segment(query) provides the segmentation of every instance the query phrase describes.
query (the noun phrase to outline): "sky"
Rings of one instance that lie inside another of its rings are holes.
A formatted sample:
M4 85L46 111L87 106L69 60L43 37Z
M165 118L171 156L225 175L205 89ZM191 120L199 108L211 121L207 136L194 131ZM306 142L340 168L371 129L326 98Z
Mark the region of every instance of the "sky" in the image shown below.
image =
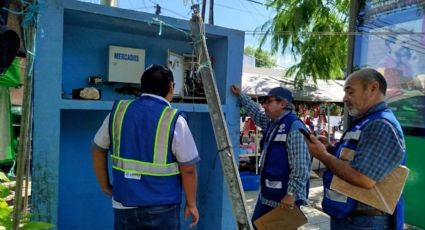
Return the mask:
M256 48L259 46L261 35L254 36L253 33L257 28L261 27L264 23L273 18L276 12L272 9L268 9L264 4L265 0L214 0L214 25L240 30L245 32L245 47L250 46ZM116 7L151 13L155 13L155 5L158 4L161 6L161 15L182 19L190 20L191 16L191 12L190 8L193 1L194 3L203 2L200 0L116 0L118 4ZM292 58L288 55L283 56L279 55L274 56L277 60L279 68L287 68L294 63ZM205 21L208 22L209 0L207 1ZM263 48L264 50L269 51L270 47L270 42L267 42ZM101 0L83 0L83 1L95 3L99 3Z

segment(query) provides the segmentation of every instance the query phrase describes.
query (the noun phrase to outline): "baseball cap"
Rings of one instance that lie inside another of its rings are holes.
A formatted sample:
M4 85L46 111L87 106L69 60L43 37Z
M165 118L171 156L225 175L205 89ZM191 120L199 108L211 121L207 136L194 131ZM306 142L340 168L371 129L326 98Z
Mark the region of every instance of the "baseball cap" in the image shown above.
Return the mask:
M281 87L276 87L272 89L271 89L267 95L263 96L261 96L258 98L260 102L264 102L266 100L271 97L274 97L282 99L287 99L291 104L293 101L293 97L291 91L288 90L288 89Z

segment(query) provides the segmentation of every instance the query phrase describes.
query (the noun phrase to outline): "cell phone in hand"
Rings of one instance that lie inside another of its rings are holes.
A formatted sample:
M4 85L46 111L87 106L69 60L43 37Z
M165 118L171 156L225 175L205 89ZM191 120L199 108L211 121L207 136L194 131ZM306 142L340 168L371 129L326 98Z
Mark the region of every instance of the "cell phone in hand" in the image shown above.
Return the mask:
M310 137L311 133L307 130L302 128L299 128L299 130L304 136L305 137L311 142L312 142L311 135Z

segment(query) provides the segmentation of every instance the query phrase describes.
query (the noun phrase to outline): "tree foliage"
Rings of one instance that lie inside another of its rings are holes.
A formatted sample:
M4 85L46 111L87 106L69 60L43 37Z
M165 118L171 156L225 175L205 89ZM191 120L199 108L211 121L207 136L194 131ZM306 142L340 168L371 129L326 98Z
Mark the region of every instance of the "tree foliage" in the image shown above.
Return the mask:
M10 230L13 229L13 221L12 217L13 213L13 208L9 206L5 199L11 193L9 189L5 186L0 183L0 229ZM35 215L30 213L30 214L23 215L20 219L20 223L19 230L44 230L53 229L54 225L44 222L35 221L31 221L31 217ZM4 173L0 171L0 182L5 181L9 181L9 180Z
M342 79L346 65L348 37L346 33L348 29L349 0L267 0L267 6L276 9L276 14L273 18L262 25L261 30L264 34L261 40L261 46L271 36L272 53L281 52L282 54L289 51L293 54L295 58L299 58L298 62L294 65L290 67L286 73L287 76L295 76L295 87L302 88L303 82L310 77L316 82L317 79Z
M252 47L249 46L245 48L244 53L249 56L254 56L256 61L255 62L255 66L258 67L263 67L270 68L275 67L277 66L276 61L277 60L273 58L271 53L263 50L259 48L256 49Z

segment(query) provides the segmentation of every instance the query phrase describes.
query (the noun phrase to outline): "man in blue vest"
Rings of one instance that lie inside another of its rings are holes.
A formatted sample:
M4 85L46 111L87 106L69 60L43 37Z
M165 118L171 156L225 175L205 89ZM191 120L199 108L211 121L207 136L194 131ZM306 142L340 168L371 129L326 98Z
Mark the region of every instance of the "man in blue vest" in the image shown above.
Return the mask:
M264 134L261 142L263 151L260 159L261 179L261 185L259 197L252 218L252 222L271 210L276 207L289 208L306 204L308 194L309 180L311 165L310 156L302 135L298 130L301 128L306 129L304 123L298 118L294 112L293 97L291 92L287 88L278 87L271 89L266 96L259 97L260 103L265 110L261 110L257 103L251 100L247 95L242 93L239 86L233 85L230 90L239 98L241 103L247 110L249 116L253 118L256 124L264 130Z
M145 70L141 78L141 97L136 100L126 100L116 101L111 112L106 118L95 137L92 154L95 174L103 192L112 197L112 203L114 210L114 229L171 229L176 230L180 228L180 206L182 195L182 189L184 189L186 200L184 211L184 217L192 217L191 227L197 224L199 217L196 201L196 192L197 182L196 163L200 160L196 146L186 121L177 110L170 106L173 97L174 85L172 72L166 67L159 65L153 65ZM109 182L107 162L107 154L110 150L113 171L113 187Z
M327 143L323 144L316 138L312 136L312 142L307 141L310 153L326 165L328 169L323 175L324 193L322 205L325 212L331 216L331 229L393 229L402 230L404 221L403 215L404 207L402 197L396 207L395 212L392 216L365 204L345 196L330 189L330 184L334 175L353 185L368 189L372 188L375 184L386 176L398 166L405 163L405 149L403 133L399 123L392 112L387 106L384 100L387 87L385 79L379 72L373 69L364 69L352 73L347 79L344 87L345 95L343 99L349 114L354 120L342 137L340 142L335 147L330 147ZM341 153L345 156L351 155L351 161L346 161L339 159Z

